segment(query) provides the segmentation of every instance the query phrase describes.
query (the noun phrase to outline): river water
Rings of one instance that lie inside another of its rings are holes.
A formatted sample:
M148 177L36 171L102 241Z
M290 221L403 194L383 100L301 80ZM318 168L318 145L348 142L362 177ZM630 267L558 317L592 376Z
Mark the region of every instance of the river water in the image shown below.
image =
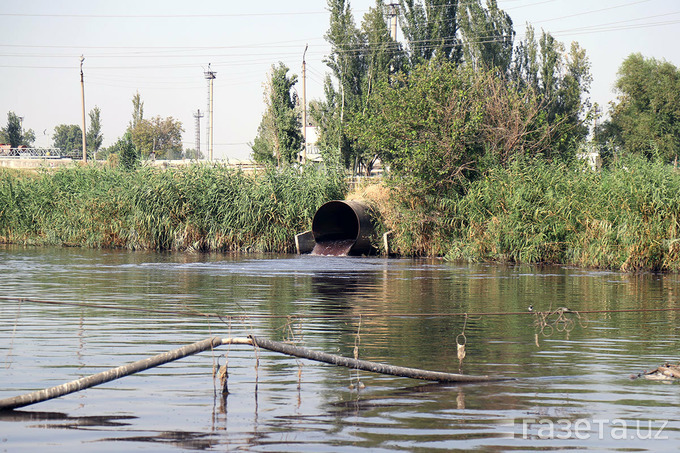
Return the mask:
M9 412L0 412L0 451L271 451L532 451L541 450L642 451L677 451L680 440L680 384L630 378L644 370L680 360L680 279L677 275L627 274L570 268L456 264L433 260L275 255L174 254L70 249L4 247L0 249L0 399L57 385L214 336L243 337L252 334L345 356L429 370L515 378L498 382L446 385L346 369L243 346L223 346L93 388ZM227 362L229 396L223 397L212 371ZM466 344L463 363L458 360L458 345ZM571 312L546 316L564 306Z

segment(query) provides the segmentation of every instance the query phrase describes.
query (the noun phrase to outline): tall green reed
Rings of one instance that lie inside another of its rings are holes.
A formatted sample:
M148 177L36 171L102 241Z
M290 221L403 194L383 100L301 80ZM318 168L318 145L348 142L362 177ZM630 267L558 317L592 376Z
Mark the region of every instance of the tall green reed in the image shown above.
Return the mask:
M95 247L118 247L166 250L242 250L284 252L293 251L294 234L308 227L317 208L327 200L344 197L346 186L341 173L306 167L301 170L293 168L264 170L250 174L220 165L197 165L163 170L145 167L134 171L125 171L102 166L75 167L23 176L5 171L0 172L0 241L30 244L73 245Z
M673 168L661 163L632 158L596 173L579 163L549 163L541 160L517 161L506 169L496 168L485 178L471 184L465 197L460 199L449 215L460 225L446 257L453 259L534 263L561 263L592 267L621 269L626 271L643 270L677 271L680 267L678 236L678 214L680 210L680 174Z

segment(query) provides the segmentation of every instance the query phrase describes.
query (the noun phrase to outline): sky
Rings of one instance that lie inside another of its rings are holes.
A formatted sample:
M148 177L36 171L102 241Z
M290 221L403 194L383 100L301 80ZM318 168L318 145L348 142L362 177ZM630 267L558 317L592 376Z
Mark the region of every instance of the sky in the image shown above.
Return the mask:
M297 91L302 92L301 71L305 48L307 100L322 99L324 75L330 71L322 61L331 49L324 38L330 19L325 0L253 0L249 2L226 0L204 0L191 2L171 0L1 0L0 7L0 125L4 126L9 110L23 118L23 126L36 132L36 146L51 147L55 125L82 123L80 60L83 55L86 112L100 107L104 147L115 143L124 133L132 117L132 98L138 91L144 104L144 118L171 117L182 122L184 148L196 148L196 113L201 110L200 149L207 155L208 83L204 73L209 69L214 72L214 158L232 161L247 159L265 107L263 84L272 65L282 62L298 77ZM617 96L613 89L621 62L633 52L680 66L680 0L498 0L498 5L511 16L517 34L516 42L524 38L527 22L538 32L545 30L568 47L574 40L587 51L593 78L589 98L605 108ZM376 0L349 0L357 25Z

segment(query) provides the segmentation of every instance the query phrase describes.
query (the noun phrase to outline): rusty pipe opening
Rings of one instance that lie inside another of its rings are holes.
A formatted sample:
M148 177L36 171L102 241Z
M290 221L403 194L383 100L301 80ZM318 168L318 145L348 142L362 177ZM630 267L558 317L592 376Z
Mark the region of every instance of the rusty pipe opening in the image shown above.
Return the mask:
M359 201L336 201L328 202L320 207L313 218L312 227L312 233L316 244L312 253L322 255L357 255L370 254L372 249L371 240L373 230L367 206Z

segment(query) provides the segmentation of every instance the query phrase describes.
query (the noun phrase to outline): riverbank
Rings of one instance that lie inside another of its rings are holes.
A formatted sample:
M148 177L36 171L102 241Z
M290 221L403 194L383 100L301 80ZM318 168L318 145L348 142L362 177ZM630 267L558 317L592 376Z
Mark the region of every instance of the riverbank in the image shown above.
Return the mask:
M131 172L103 165L75 166L63 169L45 170L35 173L0 170L0 205L5 206L0 215L0 241L19 244L80 246L84 247L171 250L289 252L294 252L293 234L308 228L315 210L328 199L342 198L347 190L342 175L308 168L301 172L294 169L269 169L250 173L220 165L195 165L164 169L143 167Z
M364 188L363 196L371 200L383 215L384 231L391 231L391 248L399 254L412 255L444 256L448 259L475 262L547 263L629 271L652 271L677 272L680 268L680 173L671 166L639 159L618 162L600 171L592 171L581 163L549 163L539 160L516 162L507 168L495 168L484 177L467 185L464 196L413 199L396 187L389 189L389 193L369 187Z
M673 167L643 160L622 161L596 173L579 164L550 163L534 160L495 169L465 187L462 195L440 196L429 199L411 196L392 180L363 183L348 196L368 201L376 214L378 238L389 231L390 251L402 256L437 256L472 262L552 263L630 271L680 271L680 175ZM308 168L301 172L292 168L245 172L217 165L194 165L178 168L141 168L132 172L101 166L79 166L28 173L0 168L0 240L5 243L167 250L294 252L294 234L309 229L315 211L326 201L347 197L347 183L342 173ZM376 240L379 251L384 246Z

